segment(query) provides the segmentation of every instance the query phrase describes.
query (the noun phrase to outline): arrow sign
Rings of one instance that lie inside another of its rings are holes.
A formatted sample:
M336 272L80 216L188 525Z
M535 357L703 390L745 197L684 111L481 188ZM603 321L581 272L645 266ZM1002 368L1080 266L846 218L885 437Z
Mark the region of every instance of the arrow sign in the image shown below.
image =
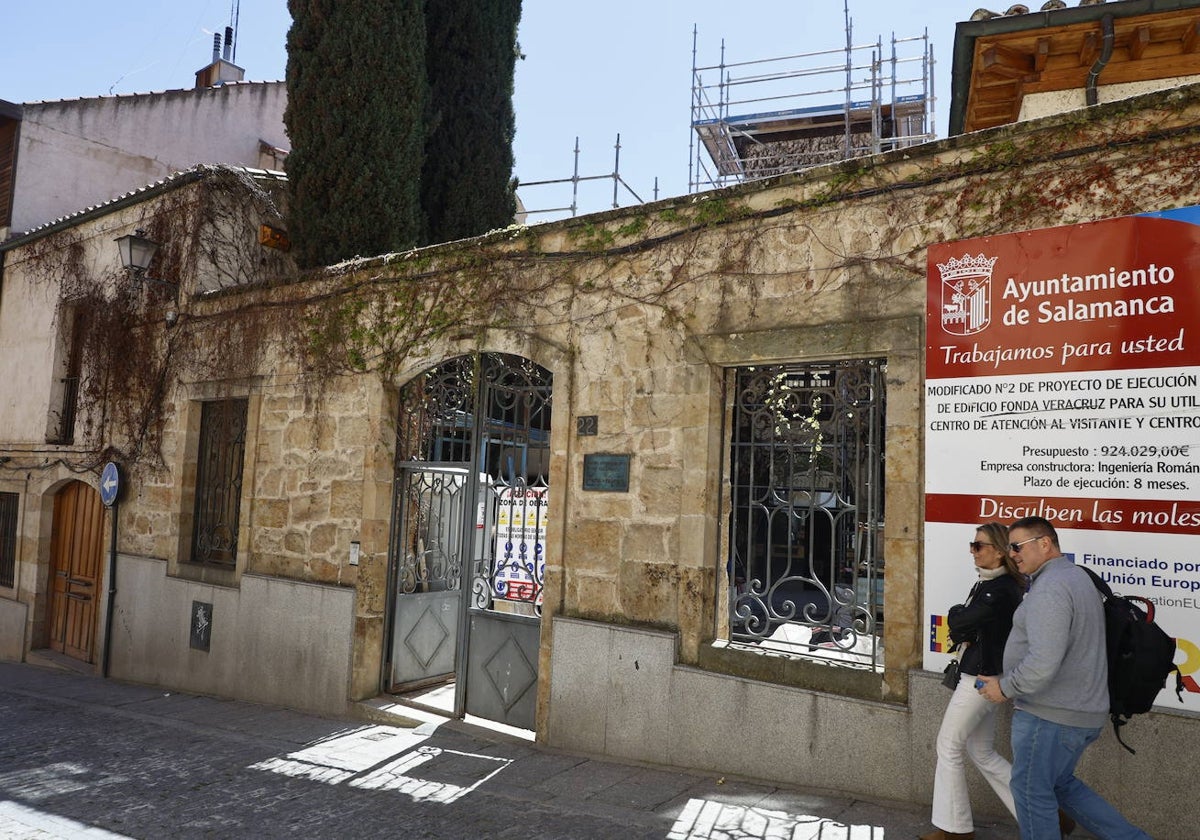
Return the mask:
M107 507L111 507L116 500L120 489L120 474L118 464L110 461L104 466L100 480L100 494L102 503Z

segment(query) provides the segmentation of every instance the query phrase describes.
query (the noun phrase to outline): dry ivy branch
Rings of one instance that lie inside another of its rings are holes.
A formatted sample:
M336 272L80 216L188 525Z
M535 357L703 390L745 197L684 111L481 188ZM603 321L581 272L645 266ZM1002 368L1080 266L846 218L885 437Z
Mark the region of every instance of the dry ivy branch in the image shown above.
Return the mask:
M1169 207L1195 200L1200 130L1179 113L1186 104L1165 99L1159 109L1132 106L1071 115L1045 125L996 131L983 142L948 142L929 151L907 150L658 205L534 228L515 228L472 241L349 263L297 279L286 258L257 244L257 224L281 218L271 196L243 173L214 169L192 189L164 194L142 226L164 246L155 273L193 280L206 295L183 294L178 325L167 329L161 315L174 300L153 287L131 288L122 277L98 277L86 267L85 250L68 230L28 245L40 276L62 278L62 305L87 312L82 403L89 421L81 464L109 456L114 445L125 460L161 461L162 433L177 385L193 381L226 382L263 373L263 365L280 356L296 360L300 387L320 390L330 377L371 372L392 379L447 340L478 337L496 329L547 341L553 333L572 352L593 332L614 330L629 306L666 328L646 341L647 359L655 342L756 324L766 329L838 292L851 309L871 316L919 295L927 244ZM761 305L782 295L791 299L786 309Z
M281 216L271 196L242 170L208 166L196 181L142 205L148 212L138 226L160 245L147 279L98 268L89 261L81 227L64 229L30 242L22 259L25 276L57 285L58 301L55 322L64 340L73 343L79 356L78 419L73 449L58 460L73 470L93 470L110 458L162 466L162 434L173 405L172 396L180 381L221 381L260 373L264 352L288 322L287 314L278 310L251 309L242 313L226 305L218 314L191 314L206 307L196 293L213 298L223 290L286 280L293 274L286 256L263 250L256 239L260 221L279 225ZM178 308L177 323L168 327L167 312Z

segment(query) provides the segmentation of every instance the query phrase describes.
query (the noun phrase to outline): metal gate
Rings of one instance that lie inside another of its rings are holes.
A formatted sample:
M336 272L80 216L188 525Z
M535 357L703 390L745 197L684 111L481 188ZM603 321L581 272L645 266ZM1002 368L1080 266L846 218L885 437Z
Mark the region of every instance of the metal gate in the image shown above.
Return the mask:
M547 506L551 391L551 373L526 359L499 353L455 358L417 377L403 389L400 400L390 559L391 624L385 681L387 690L399 693L453 680L454 715L472 714L531 730L534 725Z

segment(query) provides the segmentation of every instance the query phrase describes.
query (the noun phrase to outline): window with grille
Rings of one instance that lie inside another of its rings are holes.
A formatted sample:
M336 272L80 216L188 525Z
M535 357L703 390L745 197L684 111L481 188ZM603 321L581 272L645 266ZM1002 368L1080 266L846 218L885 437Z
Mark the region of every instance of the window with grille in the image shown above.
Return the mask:
M12 588L15 584L17 529L19 502L19 493L1 492L0 497L0 587Z
M248 403L247 398L205 402L202 406L198 455L191 559L193 563L227 567L234 567L236 560Z
M882 668L883 578L885 362L873 359L818 363L744 367L730 371L733 398L728 475L731 496L727 566L730 641L839 664L872 668Z
M46 443L62 445L74 443L77 409L81 377L82 355L82 339L84 332L84 311L75 307L61 322L63 333L60 338L65 355L62 359L61 375L52 384L51 409L47 430Z

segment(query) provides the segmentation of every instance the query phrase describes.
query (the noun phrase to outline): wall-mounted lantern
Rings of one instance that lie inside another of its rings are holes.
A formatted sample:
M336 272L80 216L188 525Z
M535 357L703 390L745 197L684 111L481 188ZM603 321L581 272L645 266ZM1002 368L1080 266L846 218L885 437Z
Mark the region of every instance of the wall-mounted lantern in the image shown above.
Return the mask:
M146 237L142 229L138 229L132 234L127 234L115 239L119 250L123 267L140 275L147 270L154 255L159 247L158 243Z
M137 280L170 287L177 293L178 289L177 284L168 280L146 277L146 272L160 244L146 237L144 231L139 228L133 233L116 238L123 268L130 272ZM179 314L174 300L165 313L165 321L168 327L173 326L177 323Z

